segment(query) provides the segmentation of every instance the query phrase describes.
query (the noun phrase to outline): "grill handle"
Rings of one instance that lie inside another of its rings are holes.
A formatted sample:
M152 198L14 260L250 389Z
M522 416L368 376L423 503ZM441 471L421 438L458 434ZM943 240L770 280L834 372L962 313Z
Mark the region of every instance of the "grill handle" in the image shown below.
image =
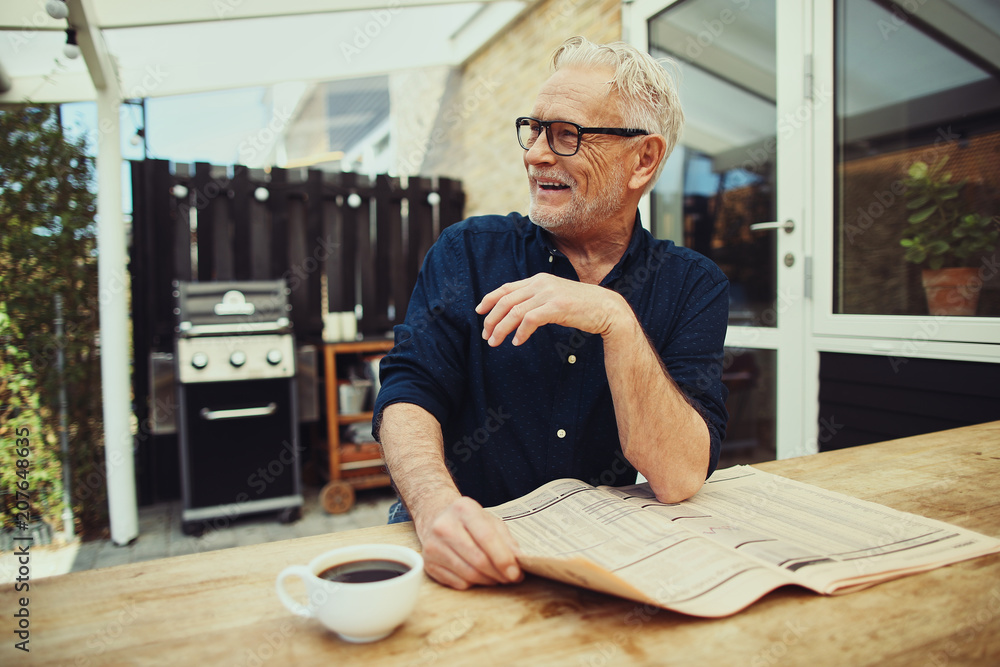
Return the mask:
M239 322L223 324L205 324L193 325L189 322L182 322L178 327L181 334L186 337L223 334L234 335L260 333L286 333L289 329L289 319L281 318L275 321L255 322Z
M209 421L264 416L268 416L275 413L278 405L274 402L270 402L267 406L225 410L210 410L204 407L200 411L200 416L204 419Z

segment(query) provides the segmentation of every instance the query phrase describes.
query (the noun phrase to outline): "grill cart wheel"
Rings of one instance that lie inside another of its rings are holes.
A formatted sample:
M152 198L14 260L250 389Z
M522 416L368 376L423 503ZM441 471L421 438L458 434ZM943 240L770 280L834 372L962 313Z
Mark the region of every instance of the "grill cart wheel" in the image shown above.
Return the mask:
M355 493L353 488L349 483L342 481L329 482L323 488L320 495L321 504L326 512L332 514L338 514L347 512L354 505L355 499Z
M182 533L186 536L200 537L203 535L205 527L204 523L199 521L182 521Z
M301 517L301 507L289 507L281 511L278 517L279 522L282 524L289 524L297 522Z

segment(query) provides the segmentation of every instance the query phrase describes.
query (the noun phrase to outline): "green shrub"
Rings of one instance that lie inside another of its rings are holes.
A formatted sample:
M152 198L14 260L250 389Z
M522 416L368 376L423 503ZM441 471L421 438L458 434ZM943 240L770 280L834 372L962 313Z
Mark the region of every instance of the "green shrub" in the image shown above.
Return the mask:
M62 475L59 430L57 343L54 333L54 294L62 294L64 305L64 351L73 501L78 532L100 531L106 524L107 511L103 467L103 441L98 336L98 305L95 226L94 166L82 140L67 139L60 126L57 107L51 105L0 109L0 183L0 362L5 380L0 387L0 443L0 491L3 495L4 526L10 527L16 480L13 428L29 428L31 448L30 479L32 514L61 529Z

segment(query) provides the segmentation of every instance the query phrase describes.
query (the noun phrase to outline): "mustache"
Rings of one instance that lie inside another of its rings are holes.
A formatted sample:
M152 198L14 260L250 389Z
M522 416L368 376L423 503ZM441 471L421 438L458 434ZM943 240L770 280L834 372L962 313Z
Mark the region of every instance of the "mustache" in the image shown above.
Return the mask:
M536 180L540 178L561 183L573 187L576 185L575 180L565 173L554 169L541 169L530 167L528 173L529 177Z

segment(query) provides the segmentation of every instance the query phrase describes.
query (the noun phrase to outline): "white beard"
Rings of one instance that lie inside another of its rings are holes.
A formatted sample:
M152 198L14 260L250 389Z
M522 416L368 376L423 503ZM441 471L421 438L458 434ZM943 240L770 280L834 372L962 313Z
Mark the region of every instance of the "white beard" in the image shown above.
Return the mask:
M614 173L603 191L595 194L585 201L578 191L578 184L574 181L569 182L571 198L569 203L555 209L538 205L535 199L535 190L531 187L530 194L529 218L532 222L553 233L572 231L574 235L590 231L594 227L605 221L621 208L625 194L626 175L623 169L618 168ZM565 184L570 179L547 170L531 170L531 176L554 178Z

